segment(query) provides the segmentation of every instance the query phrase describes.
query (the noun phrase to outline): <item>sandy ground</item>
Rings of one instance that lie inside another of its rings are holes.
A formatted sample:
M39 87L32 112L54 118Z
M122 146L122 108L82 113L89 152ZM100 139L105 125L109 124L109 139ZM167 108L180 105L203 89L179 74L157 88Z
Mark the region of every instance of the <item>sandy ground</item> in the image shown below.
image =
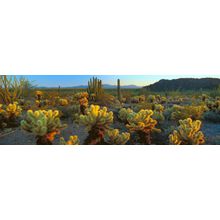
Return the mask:
M14 128L13 131L3 136L0 136L0 145L35 145L35 139L34 135L25 131L24 131L20 128ZM206 144L212 144L210 145L220 144L220 126L219 124L204 122L201 130L204 134L206 138ZM70 135L77 135L82 145L84 141L88 134L84 127L78 125L70 121L63 121L64 124L65 122L68 126L67 128L61 131L61 136L62 136L67 140ZM114 124L114 128L118 128L122 131L126 131L126 129L124 125L123 124L116 121ZM52 142L55 144L59 144L59 136L56 136L55 140Z
M14 131L1 137L0 138L0 145L10 145L8 144L15 145L35 145L36 141L34 135L21 129L22 128L15 128ZM68 126L67 128L61 131L61 137L62 135L65 139L66 140L72 135L78 135L78 137L80 141L82 144L87 136L87 133L85 129L81 126L80 127L70 121L65 121L62 123L66 123ZM59 144L59 137L58 134L53 142L55 144Z

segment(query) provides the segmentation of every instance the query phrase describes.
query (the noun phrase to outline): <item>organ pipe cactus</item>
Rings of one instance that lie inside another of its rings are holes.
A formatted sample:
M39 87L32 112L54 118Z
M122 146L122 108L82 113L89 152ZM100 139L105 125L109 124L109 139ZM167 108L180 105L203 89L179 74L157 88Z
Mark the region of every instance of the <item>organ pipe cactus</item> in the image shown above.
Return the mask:
M205 141L203 133L200 131L201 125L201 121L199 120L194 121L190 118L187 118L187 119L179 121L180 125L177 130L174 130L172 134L170 134L169 138L170 144L177 145L199 145L204 143Z
M113 145L122 145L126 144L126 143L130 138L130 133L126 132L123 132L120 134L118 129L110 129L106 131L104 139L106 143Z
M128 124L125 126L128 128L131 133L136 132L139 136L140 142L146 144L151 144L151 136L152 132L157 131L155 132L160 132L160 129L155 128L156 124L157 126L157 122L156 120L152 118L153 112L152 110L140 110L139 112L134 114L130 114L128 117Z
M80 119L79 120L80 124L85 125L87 129L89 133L89 134L86 140L85 139L85 144L99 144L103 142L104 134L107 129L109 129L109 126L112 124L113 120L113 112L108 112L107 108L105 107L104 106L101 110L99 105L92 105L86 110L86 114L84 115L80 115Z
M60 144L63 145L79 145L79 140L77 135L73 135L75 136L70 136L68 141L64 141L66 140L62 137L60 139Z
M47 144L51 144L54 139L55 135L60 133L60 130L66 127L66 125L63 125L60 120L59 115L59 111L55 110L56 111L48 110L49 111L41 110L33 112L32 110L28 110L27 113L26 119L21 121L21 128L25 130L34 134L35 134L37 140L37 144L42 144L40 145Z

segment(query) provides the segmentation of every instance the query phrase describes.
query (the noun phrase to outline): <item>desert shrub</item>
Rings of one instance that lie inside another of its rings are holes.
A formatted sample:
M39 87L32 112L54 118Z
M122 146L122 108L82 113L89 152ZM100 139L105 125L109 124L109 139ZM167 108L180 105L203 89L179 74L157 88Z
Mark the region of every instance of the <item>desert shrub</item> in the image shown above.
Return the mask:
M118 129L108 129L105 133L104 139L107 144L114 145L123 145L127 143L127 142L130 138L130 133L126 132L122 132L121 135Z
M86 110L86 114L84 115L80 115L80 119L79 120L80 124L84 125L87 129L89 134L84 143L85 144L102 144L104 140L104 135L106 131L113 122L113 112L108 112L107 108L105 107L104 106L101 110L100 106L96 105L92 105Z
M205 141L203 133L200 131L201 125L201 121L199 120L194 121L190 118L187 118L187 119L179 121L180 125L177 130L174 130L172 134L169 135L170 144L177 145L196 145L203 144Z
M217 113L220 113L220 101L218 100L213 100L215 101L209 100L206 101L206 106L207 106L209 110Z
M116 102L116 101L115 97L111 95L106 93L101 93L103 94L99 94L96 96L96 100L95 103L101 106L105 106L109 107L114 105Z
M152 110L142 110L137 113L131 114L130 114L127 120L128 120L128 124L126 126L129 130L131 133L135 132L138 134L140 142L144 144L151 144L151 136L152 132L157 131L155 132L160 132L160 130L154 127L157 125L157 121L156 120L152 118L153 112Z
M60 130L66 127L66 125L61 123L59 116L59 111L54 110L56 111L48 110L49 111L41 110L33 112L34 111L30 110L28 111L27 112L26 119L21 121L21 128L25 130L26 131L33 133L36 137L36 143L38 144L45 145L51 144L54 139L55 135L60 133Z
M0 101L5 104L8 105L8 104L16 102L19 98L21 98L24 86L24 85L26 81L24 78L17 79L17 77L15 76L0 75Z

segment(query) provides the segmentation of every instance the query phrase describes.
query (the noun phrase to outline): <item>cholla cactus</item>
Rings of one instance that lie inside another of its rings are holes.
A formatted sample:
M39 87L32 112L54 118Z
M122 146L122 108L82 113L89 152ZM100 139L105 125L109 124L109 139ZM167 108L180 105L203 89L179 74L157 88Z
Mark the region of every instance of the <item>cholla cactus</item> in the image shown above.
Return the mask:
M203 114L207 109L208 108L204 105L198 106L184 106L174 105L172 108L171 119L176 121L181 120L188 118L191 118L195 120L198 119L200 119Z
M156 121L160 122L165 120L165 118L163 114L164 110L164 106L159 104L155 104L153 107L154 113L152 117L152 118L158 120Z
M13 127L18 125L19 123L19 121L17 120L21 114L22 110L22 109L18 104L17 102L12 103L14 104L9 104L6 106L0 105L0 127L2 128L9 127Z
M87 92L80 92L82 93L77 93L74 95L74 99L77 101L80 106L80 110L81 114L85 114L86 109L88 106L88 98L89 96Z
M75 94L74 93L74 98L78 100L83 98L87 98L88 100L89 94L86 92L79 92Z
M59 99L59 105L64 106L68 105L68 100L66 99Z
M43 92L41 91L35 91L35 96L37 100L41 100L42 96L43 96Z
M14 104L10 104L7 106L4 114L6 118L11 119L15 118L19 116L20 116L21 112L22 112L22 108L19 106L17 102L12 103Z
M106 131L104 139L106 143L113 145L122 145L126 144L126 143L130 138L130 133L126 132L123 132L120 134L118 129L110 129Z
M61 124L61 122L59 116L59 111L54 110L56 111L48 110L49 111L41 110L33 112L32 110L28 110L27 113L26 119L21 121L21 128L36 135L37 143L38 144L51 144L54 139L55 135L60 133L60 130L66 127L66 125Z
M147 101L151 103L154 103L156 100L156 96L154 95L150 95L147 97Z
M100 109L100 106L96 105L92 105L86 110L86 114L84 115L80 115L80 119L79 120L80 124L81 124L86 126L89 133L89 135L87 139L85 140L85 144L98 144L102 142L103 140L105 131L109 128L110 124L112 124L113 120L113 112L108 112L106 107L103 107L103 109Z
M201 98L203 102L204 101L205 101L209 98L207 94L202 94Z
M145 96L143 95L139 96L135 96L131 98L131 102L134 103L140 103L145 101Z
M77 135L73 135L75 136L70 136L68 141L64 141L66 140L62 137L60 139L60 145L79 145L79 140Z
M177 145L197 145L202 144L205 142L203 133L200 131L201 125L201 121L199 120L194 121L190 118L187 118L187 119L179 121L180 125L177 130L174 130L172 135L171 133L169 137L170 143L170 144Z
M134 113L132 109L128 108L127 109L125 108L121 108L119 111L119 112L118 116L120 120L126 123L127 123L127 119L129 115Z
M85 114L85 111L88 106L88 100L85 96L83 99L82 97L79 101L80 109L82 114Z
M153 131L160 132L160 129L156 129L155 126L157 125L157 121L156 120L152 118L153 112L152 110L140 110L139 112L134 114L130 114L128 118L128 123L126 126L130 131L131 132L137 132L139 136L141 142L147 144L151 144L151 134Z

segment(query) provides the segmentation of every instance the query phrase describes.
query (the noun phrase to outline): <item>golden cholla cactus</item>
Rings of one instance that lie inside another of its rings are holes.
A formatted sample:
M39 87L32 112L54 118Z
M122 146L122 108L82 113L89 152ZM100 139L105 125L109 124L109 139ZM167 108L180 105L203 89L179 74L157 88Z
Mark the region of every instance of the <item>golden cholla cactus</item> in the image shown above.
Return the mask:
M132 109L128 108L127 109L125 108L121 108L119 111L119 112L118 116L120 120L126 123L127 123L127 119L129 115L134 113Z
M141 110L137 113L129 115L128 120L129 125L128 123L126 126L131 132L137 131L141 131L146 132L154 130L157 123L157 121L152 118L153 112L152 110Z
M89 94L86 92L80 92L75 94L74 93L74 98L78 100L83 98L87 98L88 100Z
M0 105L0 114L2 114L6 111L2 108L3 106L1 103Z
M82 97L79 101L80 106L83 106L88 107L88 100L85 96L83 99Z
M95 126L100 126L106 128L113 122L113 112L108 112L107 108L105 107L104 106L101 110L100 106L96 105L91 105L88 109L87 108L86 115L81 115L80 118L80 123L84 125L90 130Z
M43 94L43 92L38 90L39 91L35 91L35 95L36 99L40 100L42 98Z
M106 131L104 139L106 143L113 145L122 145L126 144L126 143L130 138L130 133L126 132L123 132L120 134L118 129L110 129Z
M0 106L0 127L3 128L7 126L10 127L18 126L19 125L19 121L18 119L21 114L22 110L22 109L18 104L17 102L12 103L14 104L9 104L5 106L4 107L1 103Z
M75 101L78 102L79 106L80 104L80 110L81 114L85 114L86 109L88 106L88 100L89 94L86 92L82 92L80 93L76 93L74 96Z
M179 121L180 125L177 130L174 130L172 134L169 135L170 144L177 145L197 145L202 144L205 142L203 133L200 131L201 125L201 121L199 120L194 121L190 118L187 118L187 119Z
M191 118L195 120L198 119L200 119L205 111L207 110L207 107L205 105L195 106L184 106L174 105L172 108L171 119L176 121L181 120L188 118Z
M21 112L22 112L22 108L19 106L17 102L12 103L14 104L9 104L6 108L5 112L5 116L8 118L14 118L20 116Z
M37 144L52 144L53 139L56 134L59 134L60 130L66 127L66 125L61 124L61 122L59 116L59 111L55 110L56 111L51 110L45 111L46 110L41 110L33 112L32 110L28 110L27 113L26 119L21 121L21 128L36 135L37 140Z
M70 136L68 141L64 141L66 140L62 137L60 139L60 144L63 145L79 145L79 140L77 135L73 135L75 136Z
M165 119L165 118L163 114L164 110L164 106L160 104L155 104L153 105L154 113L152 117L154 119L155 119L159 122L164 121Z
M59 99L59 105L64 106L68 105L68 100L66 99Z
M151 103L155 102L156 100L156 96L154 95L150 95L147 97L147 101Z
M89 135L87 139L85 140L85 144L97 144L102 142L103 140L105 131L109 128L110 124L112 124L113 120L113 112L108 112L107 108L105 107L104 106L101 110L100 106L96 105L92 105L86 110L86 114L84 115L80 115L79 121L82 125L86 126L89 133Z
M139 136L139 138L142 143L149 144L151 143L151 134L153 131L160 132L160 129L156 129L155 127L157 124L157 120L156 120L152 118L153 112L152 110L141 110L137 113L129 115L128 119L128 123L126 126L130 131L131 132L137 132Z

